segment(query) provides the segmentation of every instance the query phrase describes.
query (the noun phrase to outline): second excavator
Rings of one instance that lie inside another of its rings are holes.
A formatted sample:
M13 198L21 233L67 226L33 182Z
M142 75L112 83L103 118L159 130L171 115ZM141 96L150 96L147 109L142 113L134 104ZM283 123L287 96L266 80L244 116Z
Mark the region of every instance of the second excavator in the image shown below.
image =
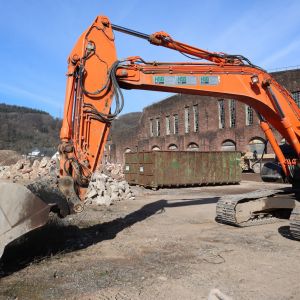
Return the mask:
M276 191L259 192L222 199L218 202L216 219L220 222L233 225L244 226L267 223L284 213L291 212L291 232L294 238L300 238L300 213L297 200L300 186L300 111L289 92L264 70L251 63L248 59L241 55L233 55L220 52L210 52L175 40L165 32L159 32L149 35L112 24L106 16L98 16L89 28L81 35L68 58L67 82L63 121L60 136L62 142L59 146L60 158L59 172L25 186L18 185L7 182L0 182L0 256L7 244L27 232L45 224L50 210L62 217L75 213L80 213L84 208L85 194L92 175L101 160L111 124L123 108L124 101L121 89L136 89L160 91L235 99L249 105L257 112L261 127L272 147L280 165L278 172L283 174L293 187L287 194ZM193 59L205 60L207 62L147 62L137 55L123 60L118 60L116 53L114 31L118 31L144 39L156 46L162 46L179 52ZM294 154L287 158L274 137L273 130L277 130L287 141Z

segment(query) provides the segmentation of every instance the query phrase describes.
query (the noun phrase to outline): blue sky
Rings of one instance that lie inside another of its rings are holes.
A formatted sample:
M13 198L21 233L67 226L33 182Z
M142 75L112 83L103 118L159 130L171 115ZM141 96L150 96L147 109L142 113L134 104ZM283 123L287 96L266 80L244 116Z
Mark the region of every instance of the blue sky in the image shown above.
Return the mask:
M97 15L107 15L112 23L137 30L148 34L162 30L168 32L175 39L207 50L237 54L242 54L258 65L269 70L284 67L300 65L300 1L250 0L179 1L175 0L168 1L116 0L107 1L83 0L0 0L0 49L1 61L0 84L0 102L21 105L45 110L57 117L62 117L65 88L66 59L79 35L87 28ZM116 45L119 58L138 55L147 60L172 61L186 61L187 59L174 51L150 45L146 41L116 33ZM144 91L125 91L125 106L123 113L142 110L145 106L165 98L168 94Z

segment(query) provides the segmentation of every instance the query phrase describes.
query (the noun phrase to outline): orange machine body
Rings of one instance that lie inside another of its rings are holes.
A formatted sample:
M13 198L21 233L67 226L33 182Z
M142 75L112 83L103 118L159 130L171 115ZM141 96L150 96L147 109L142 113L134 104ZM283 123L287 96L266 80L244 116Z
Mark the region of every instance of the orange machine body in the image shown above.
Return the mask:
M149 41L153 44L162 46L207 60L212 63L192 63L188 62L176 63L148 63L137 57L131 57L121 62L117 62L112 26L107 18L99 16L88 30L83 33L70 55L69 60L68 77L63 125L61 132L61 176L71 175L74 179L79 196L84 200L84 191L92 173L96 168L103 153L111 122L115 116L102 119L98 115L109 115L113 96L118 86L128 89L135 89L152 90L187 94L202 95L235 99L253 107L259 116L261 126L276 154L286 175L290 176L291 172L286 160L272 132L274 128L284 137L300 157L300 111L288 91L275 81L270 74L255 66L243 63L243 59L237 56L231 56L220 53L210 52L172 40L168 34L162 32L151 35Z
M83 33L77 42L68 59L68 67L64 114L60 137L62 142L59 148L61 155L60 175L63 176L71 175L76 181L79 186L84 186L91 173L95 171L98 162L103 153L109 130L110 122L103 122L96 120L94 115L90 113L93 109L101 112L106 115L110 113L111 105L114 92L108 80L108 75L110 67L116 60L116 52L114 44L114 35L111 28L106 26L109 23L106 17L97 17L93 24ZM89 91L88 97L84 90Z

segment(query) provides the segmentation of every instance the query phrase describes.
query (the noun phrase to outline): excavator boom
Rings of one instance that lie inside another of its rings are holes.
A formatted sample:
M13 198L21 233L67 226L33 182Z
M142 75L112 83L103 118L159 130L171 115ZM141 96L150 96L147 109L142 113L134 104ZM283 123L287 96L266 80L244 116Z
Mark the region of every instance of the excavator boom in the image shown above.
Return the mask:
M75 147L73 152L62 151L61 174L70 173L78 190L78 195L84 195L85 185L78 176L85 176L86 181L89 181L89 174L84 172L85 168L89 171L91 165L93 169L98 163L104 148L106 136L101 131L97 139L90 138L94 130L90 130L100 122L107 125L104 133L108 133L110 123L123 106L123 100L120 88L150 90L199 95L236 99L254 108L258 115L261 127L270 143L280 163L283 175L296 185L297 165L287 159L279 146L273 133L274 129L280 132L295 152L297 162L300 154L300 111L289 92L282 87L272 76L262 69L254 65L246 58L241 55L232 55L207 51L176 41L168 34L164 32L159 32L149 35L111 24L106 17L98 17L91 27L95 29L95 39L88 37L86 32L75 47L77 55L79 46L81 55L74 63L74 49L70 57L72 73L78 75L71 77L73 90L76 86L76 94L66 98L65 121L72 111L76 111L67 124L72 124L75 129L64 142ZM129 57L121 62L116 59L115 51L105 50L113 47L113 40L112 29L144 39L155 45L165 47L179 52L183 54L208 61L207 63L192 62L147 62L138 56ZM245 197L234 201L220 202L218 206L219 219L226 222L229 209L233 214L230 218L236 220L228 223L239 225L239 220L243 220L243 226L254 223L251 218L259 217L261 222L263 216L273 216L269 211L291 210L294 206L294 200L289 201L279 200L277 196L266 200L259 199L255 202L242 205L239 203L254 199ZM115 95L117 111L108 118L103 118L104 110L100 107L106 102L105 95ZM97 144L96 150L100 155L93 155L89 149ZM106 78L91 75L100 72L102 68L102 75L106 73ZM242 210L243 218L236 215L237 208ZM259 207L268 213L259 214ZM69 168L68 172L64 172L66 163ZM83 172L76 172L80 167Z
M223 97L237 100L249 105L255 109L259 116L261 126L272 146L284 173L288 177L292 177L292 171L273 134L272 128L276 129L291 145L299 157L300 151L300 111L290 94L272 78L270 74L254 65L247 59L240 55L231 55L207 51L175 41L166 32L160 32L149 35L111 24L108 18L99 16L87 31L80 37L69 58L69 68L64 118L61 134L62 144L60 148L62 156L60 172L62 176L72 175L80 194L84 195L85 184L96 167L102 155L109 129L110 123L123 107L123 101L120 88L152 90L208 96ZM192 63L188 62L172 63L146 62L138 56L128 58L121 62L117 60L115 51L113 29L145 39L153 44L165 47L203 59L208 60L212 63ZM117 101L115 113L109 113L114 94Z

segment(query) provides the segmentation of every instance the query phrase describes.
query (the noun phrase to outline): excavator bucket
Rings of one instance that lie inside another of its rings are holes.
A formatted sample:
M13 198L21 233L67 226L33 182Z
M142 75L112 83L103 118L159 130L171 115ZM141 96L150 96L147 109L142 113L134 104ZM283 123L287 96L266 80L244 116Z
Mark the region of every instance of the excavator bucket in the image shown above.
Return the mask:
M4 181L0 181L0 257L1 257L7 244L26 233L47 223L49 216L50 206L42 201L40 198L35 195L28 189L24 186L14 183Z

